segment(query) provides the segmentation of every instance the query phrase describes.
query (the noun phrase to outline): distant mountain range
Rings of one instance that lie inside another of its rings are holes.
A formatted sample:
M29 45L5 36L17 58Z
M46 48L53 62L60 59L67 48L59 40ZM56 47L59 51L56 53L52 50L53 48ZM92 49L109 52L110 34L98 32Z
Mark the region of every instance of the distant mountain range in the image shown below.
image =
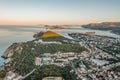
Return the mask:
M105 30L109 30L114 33L117 34L119 34L120 36L120 22L104 22L100 23L91 23L86 25L82 25L82 27L87 28L94 29Z

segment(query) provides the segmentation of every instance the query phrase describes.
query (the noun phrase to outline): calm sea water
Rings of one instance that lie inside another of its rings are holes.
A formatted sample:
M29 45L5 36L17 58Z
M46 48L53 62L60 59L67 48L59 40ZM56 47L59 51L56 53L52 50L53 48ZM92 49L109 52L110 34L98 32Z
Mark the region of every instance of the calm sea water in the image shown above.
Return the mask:
M36 31L37 32L45 30L46 29L40 26L26 26L28 27L20 26L0 26L0 56L3 54L3 53L12 43L17 42L23 42L35 39L33 37L33 33L34 35ZM67 34L67 33L74 32L86 32L90 31L92 32L96 32L97 35L102 35L114 37L119 37L120 39L120 36L112 33L109 32L111 31L105 31L95 30L87 29L80 27L75 27L74 25L74 28L59 30L54 30L54 31L59 33L69 38L70 38ZM3 65L4 61L4 59L0 57L0 62L0 66Z
M33 40L33 36L34 32L36 32L40 31L40 28L38 27L30 27L32 26L28 27L30 26L25 27L17 26L18 27L12 26L0 26L0 56L3 54L3 53L12 43L17 42L22 42L26 41ZM3 58L0 57L0 61L0 65L2 65L4 61ZM41 29L42 31L42 28Z

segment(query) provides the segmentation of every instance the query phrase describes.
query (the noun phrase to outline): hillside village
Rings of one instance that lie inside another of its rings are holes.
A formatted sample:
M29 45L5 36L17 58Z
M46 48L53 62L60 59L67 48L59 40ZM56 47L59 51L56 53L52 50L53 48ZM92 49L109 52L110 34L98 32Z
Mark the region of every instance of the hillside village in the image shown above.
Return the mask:
M6 65L11 65L15 68L14 66L17 64L20 65L26 65L22 63L25 62L33 62L29 64L27 64L30 68L29 71L24 72L21 70L26 69L24 68L28 66L26 66L20 69L18 66L15 71L11 69L7 72L5 78L4 76L4 80L17 80L26 79L24 80L31 79L32 74L33 75L38 77L38 79L45 80L90 80L119 80L120 78L120 53L115 51L115 50L119 50L120 45L119 47L120 40L118 39L108 37L104 36L99 36L91 34L71 33L67 34L73 38L73 40L68 39L64 38L60 39L61 37L59 34L55 34L55 32L49 31L40 36L37 36L36 39L31 42L28 42L25 47L24 47L22 52L25 52L29 51L30 54L22 53L18 55L20 56L19 59L21 56L22 62L20 59L19 63L11 64L12 58L11 58L13 55L14 56L13 60L17 60L18 56L16 56L13 54L12 56L6 60ZM112 45L114 46L111 46L116 48L113 50L104 47ZM58 72L52 72L52 68L49 66L56 67L55 70ZM41 67L43 71L45 70L45 72L41 73L42 72L36 72L40 70ZM27 58L23 58L23 54L28 56L25 57ZM1 67L1 71L4 71L4 66L3 69ZM20 72L21 71L21 73L17 72L17 68ZM37 75L41 75L43 77L39 77ZM40 52L44 52L40 54L37 53ZM48 33L50 34L52 35L48 36ZM67 76L67 75L72 75L68 77ZM43 66L46 66L46 68L44 67L43 69ZM32 66L30 67L30 65L34 65ZM60 70L60 72L58 71L56 70ZM8 59L11 59L11 61L9 60ZM109 44L106 43L110 42L109 43ZM35 77L33 77L34 80ZM39 49L42 48L41 50ZM25 51L23 50L26 49Z

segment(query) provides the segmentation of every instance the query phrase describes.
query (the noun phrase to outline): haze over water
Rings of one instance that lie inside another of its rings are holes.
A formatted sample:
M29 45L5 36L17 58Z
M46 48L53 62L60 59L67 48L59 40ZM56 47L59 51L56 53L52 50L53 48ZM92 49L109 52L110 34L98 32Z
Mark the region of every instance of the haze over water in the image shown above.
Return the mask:
M0 38L0 56L1 56L6 49L12 44L16 42L22 42L29 41L34 39L33 36L35 33L36 32L43 31L47 30L43 27L39 26L26 26L28 27L20 26L0 26L0 35L1 33ZM120 38L120 36L112 33L109 32L111 31L104 31L96 30L86 29L79 26L79 27L74 26L69 29L53 30L54 31L59 33L63 35L64 36L68 37L68 38L70 37L66 34L72 32L90 32L88 31L92 32L96 32L97 35L103 35L113 37L119 38L118 37ZM0 65L2 65L4 61L3 58L0 57L0 61Z

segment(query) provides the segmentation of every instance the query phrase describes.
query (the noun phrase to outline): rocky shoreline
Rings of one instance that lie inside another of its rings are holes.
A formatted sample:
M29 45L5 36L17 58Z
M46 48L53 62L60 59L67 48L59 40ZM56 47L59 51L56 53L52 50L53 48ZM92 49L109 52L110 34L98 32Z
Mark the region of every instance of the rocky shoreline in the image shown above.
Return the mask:
M8 47L2 55L1 57L5 59L12 57L14 54L14 53L19 52L17 53L21 53L22 49L22 43L13 43L12 45Z

